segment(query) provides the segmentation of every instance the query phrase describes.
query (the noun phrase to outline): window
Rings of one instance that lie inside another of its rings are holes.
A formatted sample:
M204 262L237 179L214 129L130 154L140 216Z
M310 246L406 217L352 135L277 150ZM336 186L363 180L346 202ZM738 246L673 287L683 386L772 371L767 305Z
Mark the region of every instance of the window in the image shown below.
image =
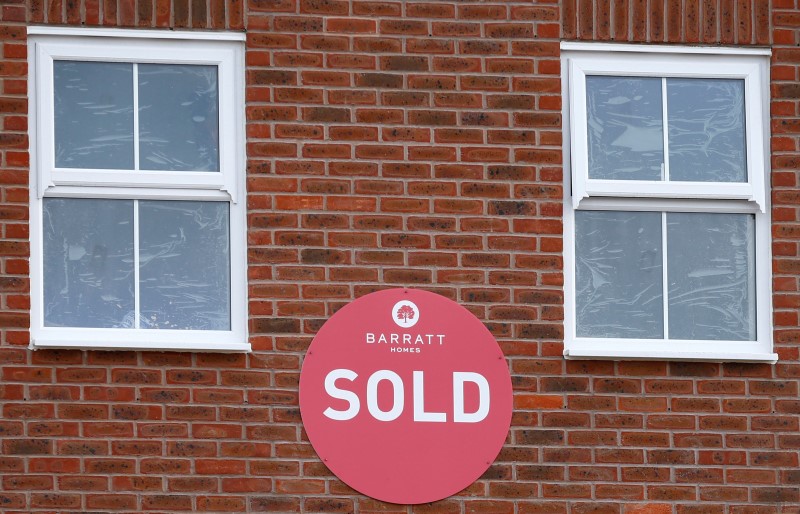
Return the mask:
M562 43L566 137L565 210L565 357L570 358L733 360L775 362L771 339L771 274L769 205L766 193L768 172L768 51L572 43Z
M238 34L209 34L147 31L29 27L31 120L31 339L33 348L72 348L249 351L246 329L246 287L243 119L243 36Z

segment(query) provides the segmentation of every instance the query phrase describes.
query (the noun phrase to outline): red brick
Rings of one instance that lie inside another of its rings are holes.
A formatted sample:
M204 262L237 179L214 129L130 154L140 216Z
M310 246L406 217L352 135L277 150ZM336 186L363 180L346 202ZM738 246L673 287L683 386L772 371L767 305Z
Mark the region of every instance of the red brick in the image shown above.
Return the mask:
M765 511L749 502L796 504L798 429L798 274L797 114L798 14L792 1L698 0L566 0L554 3L387 2L331 0L176 0L49 2L33 1L3 5L2 54L3 169L0 173L5 240L0 242L3 342L15 352L1 351L3 415L4 484L17 489L0 497L7 510L168 510L370 512L408 510L357 497L319 461L305 438L297 406L297 384L302 354L325 319L355 297L388 284L420 284L459 299L488 326L509 358L516 391L514 425L498 460L477 484L455 497L414 511L488 513L677 512ZM250 334L255 351L247 355L134 352L29 352L28 180L25 15L30 23L242 30L247 26L248 233ZM772 46L772 132L775 342L779 365L692 363L563 361L562 99L558 40Z

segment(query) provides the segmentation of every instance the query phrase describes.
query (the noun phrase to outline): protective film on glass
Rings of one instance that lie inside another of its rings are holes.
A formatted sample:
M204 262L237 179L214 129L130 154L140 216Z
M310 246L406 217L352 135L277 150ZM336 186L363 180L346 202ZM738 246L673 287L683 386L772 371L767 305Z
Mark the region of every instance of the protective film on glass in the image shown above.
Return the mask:
M139 201L140 243L140 290L141 328L213 330L230 330L230 258L229 203L223 202L168 201Z
M748 214L692 213L667 213L669 305L669 334L671 339L747 341L756 339L755 312L756 302L755 291L754 216Z
M140 169L147 170L190 171L219 171L219 131L217 66L161 64L140 64L138 68Z
M576 263L576 329L578 337L619 338L662 338L664 321L663 310L662 246L661 213L644 212L588 211L577 211L575 215L576 233L575 237Z
M708 182L747 182L746 159L744 81L737 79L689 79L667 78L669 169L670 180Z
M639 78L604 76L586 76L589 174L589 179L644 180L662 180L664 157L662 100L661 78Z
M133 64L129 63L53 61L55 166L61 168L104 169L133 170L134 164Z
M133 201L128 200L45 198L43 202L43 286L44 292L43 305L45 326L93 327L98 328L131 328L134 322L134 306Z

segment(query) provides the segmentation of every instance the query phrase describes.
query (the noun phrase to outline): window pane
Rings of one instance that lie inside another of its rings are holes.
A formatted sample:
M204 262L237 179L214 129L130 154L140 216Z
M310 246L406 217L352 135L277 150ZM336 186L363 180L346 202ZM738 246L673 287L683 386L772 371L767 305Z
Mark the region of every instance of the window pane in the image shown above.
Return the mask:
M670 180L713 182L747 182L744 98L744 81L727 79L679 79L671 78L667 80L670 172Z
M637 78L594 76L586 76L588 119L589 179L644 180L662 180L663 146L663 125L661 78Z
M579 211L575 213L576 229L576 293L577 333L578 337L663 338L661 213L639 212Z
M230 297L229 204L224 202L162 201L139 201L140 249L140 288L141 328L223 330L230 329Z
M46 198L43 203L44 297L44 326L99 327L103 328L132 327L134 322L133 223L133 201L127 200L74 199Z
M218 147L218 91L216 66L140 64L138 68L139 98L140 168L146 170L199 171L219 171Z
M55 166L63 168L104 169L123 169L130 170L134 169L133 126L133 73L131 63L122 63L54 61L54 76Z
M755 313L754 216L746 214L669 213L667 217L669 298L669 334L671 339L714 340L755 340Z

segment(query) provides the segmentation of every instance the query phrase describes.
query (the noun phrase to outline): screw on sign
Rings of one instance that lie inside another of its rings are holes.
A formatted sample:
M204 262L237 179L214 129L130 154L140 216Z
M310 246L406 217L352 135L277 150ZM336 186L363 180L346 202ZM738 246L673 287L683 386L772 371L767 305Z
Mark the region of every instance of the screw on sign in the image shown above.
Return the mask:
M337 477L363 494L391 503L414 504L436 501L457 493L477 480L496 458L507 436L511 421L513 396L507 363L498 345L481 321L460 305L437 294L419 290L393 289L369 294L343 307L325 323L314 339L305 358L300 379L300 405L304 426L315 451Z

